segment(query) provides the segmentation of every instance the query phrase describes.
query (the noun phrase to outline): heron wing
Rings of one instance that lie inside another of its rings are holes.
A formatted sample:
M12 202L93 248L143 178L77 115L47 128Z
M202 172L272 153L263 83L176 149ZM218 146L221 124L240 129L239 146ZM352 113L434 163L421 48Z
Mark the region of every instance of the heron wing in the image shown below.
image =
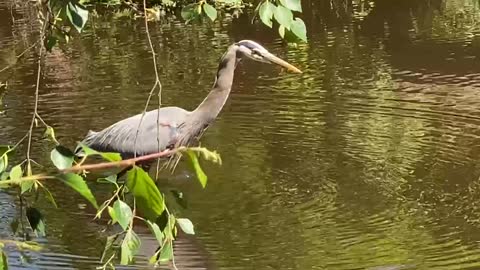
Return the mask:
M135 151L139 156L162 151L174 144L178 138L178 129L186 120L190 112L177 107L164 107L159 109L147 112L144 117L140 127L138 128L141 118L141 114L122 120L99 132L89 133L83 142L90 147L98 151L113 152L121 153L125 157L129 157L133 156ZM138 130L138 136L135 143L135 138Z

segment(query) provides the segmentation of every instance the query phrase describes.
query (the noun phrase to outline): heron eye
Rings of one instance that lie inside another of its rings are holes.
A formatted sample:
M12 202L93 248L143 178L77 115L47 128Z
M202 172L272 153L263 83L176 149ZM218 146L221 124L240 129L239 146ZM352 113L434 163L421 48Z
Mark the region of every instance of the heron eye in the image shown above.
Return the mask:
M252 54L253 57L258 58L262 58L262 55L256 50L252 50L251 54Z

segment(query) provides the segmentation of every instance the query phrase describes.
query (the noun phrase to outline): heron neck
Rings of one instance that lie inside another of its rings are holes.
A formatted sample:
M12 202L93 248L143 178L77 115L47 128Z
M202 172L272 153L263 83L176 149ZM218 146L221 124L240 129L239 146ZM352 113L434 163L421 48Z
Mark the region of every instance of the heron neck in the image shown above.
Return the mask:
M200 116L204 119L208 121L214 120L220 112L225 104L228 97L230 93L233 81L235 68L239 60L237 60L237 46L232 44L228 49L223 56L218 67L216 78L213 88L207 96L198 107L194 110L193 114Z

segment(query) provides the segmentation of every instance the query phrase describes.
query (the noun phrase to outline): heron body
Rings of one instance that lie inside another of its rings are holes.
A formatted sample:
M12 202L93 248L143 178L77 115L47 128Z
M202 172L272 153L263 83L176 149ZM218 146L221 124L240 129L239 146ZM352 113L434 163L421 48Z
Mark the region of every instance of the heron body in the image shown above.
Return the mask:
M197 142L203 133L217 117L225 104L231 91L235 69L239 61L245 57L258 61L278 64L300 74L302 72L298 69L270 53L264 48L255 42L247 40L243 40L230 46L220 60L215 82L211 91L199 106L194 111L188 111L178 107L164 107L146 112L142 121L142 113L120 121L98 132L90 131L82 143L98 151L107 152L118 152L125 158L145 155L182 146L189 146Z

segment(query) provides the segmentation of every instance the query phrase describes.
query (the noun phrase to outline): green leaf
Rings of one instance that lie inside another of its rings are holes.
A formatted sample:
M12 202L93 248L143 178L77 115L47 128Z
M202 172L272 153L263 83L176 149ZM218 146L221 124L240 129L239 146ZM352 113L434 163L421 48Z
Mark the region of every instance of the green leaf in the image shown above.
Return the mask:
M303 41L305 42L307 41L306 28L305 24L302 19L298 18L296 18L295 21L292 22L290 31Z
M20 165L15 165L11 170L9 175L11 180L18 180L23 177L22 176L23 174L22 169Z
M292 11L280 5L276 7L274 11L274 17L280 25L284 26L285 28L289 29L291 24L293 20L293 16Z
M123 241L121 245L121 265L125 265L129 264L137 253L140 246L141 242L137 235L136 235L134 231L130 230L128 230Z
M113 208L114 216L111 218L117 221L123 229L123 231L127 229L133 217L133 214L131 209L129 205L128 205L124 202L120 200L118 200L113 204ZM109 212L111 215L110 211L110 207Z
M79 143L79 145L83 150L86 156L92 156L99 155L104 159L108 161L113 162L122 160L121 156L119 153L107 152L100 152L93 149L82 143Z
M35 208L31 207L26 208L26 213L27 219L31 227L37 234L41 236L45 236L45 225L43 221L43 216L39 210Z
M58 208L58 206L52 194L51 193L46 187L42 186L44 191L45 191L46 198L53 204L55 208Z
M59 179L82 195L85 198L97 209L98 209L98 205L95 198L83 178L79 175L73 173L69 173L59 177Z
M189 4L183 7L181 11L181 16L186 22L187 23L198 18L200 14L199 12L199 8L200 6L196 3L191 3L193 4Z
M172 241L167 241L167 242L162 248L160 252L159 261L162 262L169 262L173 257L173 252Z
M119 235L123 233L118 233L107 237L104 249L102 253L102 255L100 260L103 264L106 255L112 248Z
M106 161L114 162L122 160L121 155L119 153L115 153L99 152L103 159L108 160Z
M5 253L2 249L1 247L0 249L0 254L1 252L0 261L0 270L8 270L8 259Z
M192 222L189 219L185 218L177 218L176 220L182 230L183 231L188 234L194 235L195 234L194 230L194 226Z
M8 145L0 145L0 173L4 172L7 169L8 165L8 155L12 150L12 148Z
M274 4L273 4L268 1L266 1L262 3L259 9L259 16L262 22L269 27L272 28L273 23L272 22L273 15L275 8L276 8Z
M212 6L206 2L203 5L203 9L205 13L210 19L213 23L217 17L217 10Z
M283 38L285 37L285 27L282 25L280 25L278 31L279 31L279 35Z
M126 184L131 193L133 194L136 200L137 207L143 214L145 218L151 221L155 222L157 218L161 215L164 210L164 202L163 198L154 182L148 174L142 169L137 166L135 166L127 172L127 177Z
M111 175L105 178L101 178L97 179L97 182L100 183L107 183L116 184L117 182L117 175Z
M74 159L74 155L68 148L59 145L59 146L55 147L51 152L50 157L54 165L60 170L66 169L71 167L73 163Z
M157 224L146 220L146 222L148 226L157 240L160 246L164 245L163 244L163 234L161 230Z
M68 2L66 9L66 14L70 22L79 33L81 33L82 29L83 29L88 19L88 10L86 9L81 5L77 3L72 2Z
M7 169L8 165L8 156L9 155L5 154L1 157L0 158L0 173L2 173Z
M303 12L302 11L301 0L280 0L280 3L285 7L293 11Z
M44 133L44 138L49 138L50 140L58 145L59 143L56 138L55 136L55 132L53 128L54 127L48 126L47 127ZM51 49L55 44L58 38L54 37L51 36L47 39L45 47L46 45L47 50L51 51ZM53 44L49 44L49 42L52 38L53 39L55 43ZM50 50L49 48L50 45Z
M197 177L203 188L205 188L208 179L206 174L203 171L199 163L199 161L196 152L195 152L191 150L187 150L186 153L190 160L191 165L195 172Z
M21 190L21 194L25 194L23 193L30 191L34 184L34 181L32 180L28 180L30 181L22 181L20 184Z
M54 36L49 36L49 37L45 39L44 43L45 47L48 52L51 52L53 48L57 43L58 39Z
M115 209L114 211L113 207L108 206L108 212L113 222L114 225L117 221L118 220L116 216Z

